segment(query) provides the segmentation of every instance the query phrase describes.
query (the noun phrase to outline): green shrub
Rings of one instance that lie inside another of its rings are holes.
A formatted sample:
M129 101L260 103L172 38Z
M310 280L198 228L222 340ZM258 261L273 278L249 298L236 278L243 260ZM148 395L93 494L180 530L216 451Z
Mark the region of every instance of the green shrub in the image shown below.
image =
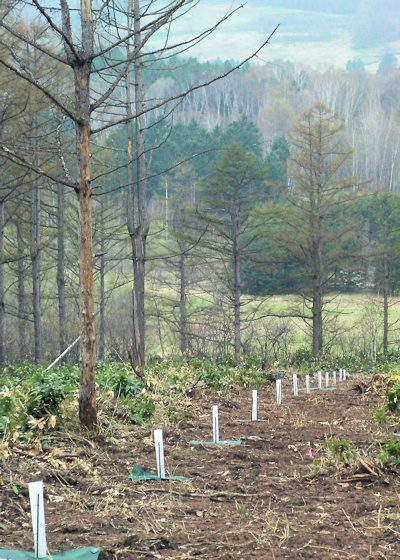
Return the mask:
M383 407L383 408L376 410L374 414L374 418L375 422L379 424L383 424L387 423L388 419L387 415L387 411L386 407Z
M329 456L330 454L334 460L345 465L345 466L349 466L355 458L356 454L355 450L351 441L345 439L337 438L326 439L325 446Z
M396 467L400 466L400 439L392 436L389 440L382 444L382 450L380 454L378 454L377 459L392 466Z
M138 424L142 424L148 422L152 417L155 411L156 407L154 401L146 395L144 395L140 398L135 400L130 406L130 418L132 422Z
M113 391L116 398L126 397L127 398L131 398L135 396L141 392L144 386L135 378L126 374L125 372L120 372L116 380Z
M393 378L392 383L389 382L388 387L386 394L387 403L386 404L388 410L392 413L398 413L400 408L400 378L396 377L397 378Z

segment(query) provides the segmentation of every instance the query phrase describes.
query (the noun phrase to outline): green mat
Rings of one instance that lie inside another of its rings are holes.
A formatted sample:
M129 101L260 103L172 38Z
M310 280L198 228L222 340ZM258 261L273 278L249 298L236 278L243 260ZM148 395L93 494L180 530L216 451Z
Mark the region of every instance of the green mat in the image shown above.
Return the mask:
M100 552L100 547L86 547L77 549L65 551L54 554L50 557L46 556L45 559L50 560L97 560ZM4 549L0 549L0 560L36 560L35 552Z
M241 445L241 440L226 440L217 442L211 441L200 441L194 440L189 442L190 445L196 445L217 446L236 446Z
M181 476L167 476L164 478L159 477L158 475L154 475L143 469L140 465L137 464L133 466L132 471L128 478L135 481L159 480L172 480L182 482L188 481L187 477Z

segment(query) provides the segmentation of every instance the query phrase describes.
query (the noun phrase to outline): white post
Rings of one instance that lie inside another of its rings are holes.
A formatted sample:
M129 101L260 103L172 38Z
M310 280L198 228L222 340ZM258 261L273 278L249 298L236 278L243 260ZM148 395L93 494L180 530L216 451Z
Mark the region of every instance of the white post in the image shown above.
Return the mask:
M346 369L343 369L343 378L342 376L343 381L346 381Z
M343 372L342 368L339 368L339 381L343 381Z
M297 374L293 374L293 390L294 396L298 396L298 379Z
M310 392L310 376L308 373L306 376L306 393L309 394Z
M29 483L29 492L31 509L32 519L32 523L35 546L35 558L45 558L47 555L46 532L45 524L44 503L43 481L38 481Z
M333 371L333 384L336 385L337 383L337 372L335 371Z
M318 373L318 389L322 389L322 373L320 370Z
M163 441L163 436L162 429L155 429L154 432L154 439L155 445L156 457L158 476L162 479L166 479L165 468L164 454Z
M277 401L277 405L281 405L282 399L282 381L281 379L277 379L276 382L276 389Z
M219 443L219 427L218 410L218 406L214 405L212 409L213 415L213 442L215 443Z
M257 390L253 390L252 393L252 421L256 421L257 419L257 398L258 400Z
M80 335L74 342L70 344L70 346L65 349L46 369L45 371L47 371L50 369L64 357L64 355L68 353L70 349L72 349L77 343L80 339Z
M330 377L330 376L329 372L326 372L325 377L325 386L328 387L329 387Z

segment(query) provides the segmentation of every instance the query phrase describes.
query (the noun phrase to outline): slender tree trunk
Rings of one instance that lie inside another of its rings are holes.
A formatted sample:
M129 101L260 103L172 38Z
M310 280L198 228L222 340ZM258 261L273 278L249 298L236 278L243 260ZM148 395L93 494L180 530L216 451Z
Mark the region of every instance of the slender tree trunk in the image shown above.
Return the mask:
M27 325L26 320L26 305L25 282L25 271L24 248L23 236L20 229L20 225L17 224L17 242L19 259L18 260L18 323L19 345L19 356L21 361L27 360L27 342L26 329Z
M80 292L81 333L80 340L80 375L79 416L80 422L85 426L90 427L97 424L97 418L95 390L96 345L95 328L94 293L94 261L92 231L92 181L90 138L90 84L91 62L93 54L93 28L91 0L81 0L82 42L82 64L74 66L77 118L76 124L77 154L79 175L78 192L79 222L79 258Z
M101 203L100 212L100 227L101 231L100 250L100 263L99 267L100 285L99 308L99 321L98 338L99 342L98 347L98 358L103 361L105 354L105 245L104 222L105 219L103 209L104 203Z
M323 293L322 286L320 281L316 281L314 286L312 306L312 352L314 357L318 356L322 353L323 349L323 321L322 317L323 303Z
M6 342L5 338L6 334L5 299L5 268L4 259L5 237L5 202L3 198L0 202L0 368L4 368L6 364Z
M389 324L389 305L388 301L389 295L389 282L388 261L388 257L386 252L384 253L383 268L383 325L383 352L385 356L388 352Z
M136 113L138 115L135 120L135 138L133 138L133 127L128 140L128 156L129 166L133 167L133 147L136 143L136 177L131 170L129 178L130 184L130 200L128 216L128 229L132 245L133 275L134 280L133 293L133 346L132 351L133 365L141 367L145 362L145 283L146 246L149 227L149 218L147 204L147 169L145 153L144 132L144 92L142 66L140 55L141 46L140 23L140 11L139 0L134 0L134 49L138 54L134 61L134 77L135 85L134 89ZM126 82L127 88L127 108L128 120L132 120L130 92L130 77L128 73Z
M66 300L65 287L66 283L65 276L65 211L64 204L65 198L63 185L59 185L57 189L57 282L58 304L59 336L59 351L61 355L67 345L66 334L66 323L67 319L66 308Z
M32 304L33 312L34 340L34 362L37 366L41 361L42 347L41 333L42 329L41 322L41 317L40 260L41 253L40 248L40 189L37 179L32 184L31 195L31 255L32 277L32 288L33 300Z
M186 278L185 255L185 248L184 243L181 243L180 260L180 264L179 268L180 272L180 335L180 346L181 354L185 355L187 351L187 320L186 297Z
M236 366L240 365L241 359L241 301L240 303L241 295L241 258L239 238L240 231L239 220L239 208L238 203L235 206L235 214L233 222L233 237L234 245L233 249L234 281L234 346L235 364Z

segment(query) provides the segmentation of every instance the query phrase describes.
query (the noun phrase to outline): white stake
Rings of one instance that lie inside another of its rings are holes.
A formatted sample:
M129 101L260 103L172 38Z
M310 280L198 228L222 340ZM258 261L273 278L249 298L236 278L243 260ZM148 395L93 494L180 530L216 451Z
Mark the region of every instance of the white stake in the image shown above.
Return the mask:
M310 392L310 376L308 373L306 376L306 393L309 394Z
M298 381L297 374L293 374L293 388L294 396L298 396Z
M333 384L336 385L337 383L337 372L335 371L333 371Z
M45 558L47 555L46 532L45 524L44 503L43 481L38 481L29 483L29 492L31 509L32 519L32 523L35 546L35 558Z
M252 393L252 421L256 421L257 419L257 398L258 400L257 390L253 390Z
M213 442L215 443L219 443L219 427L218 410L218 406L214 405L212 409L213 417Z
M277 405L281 405L282 399L282 381L281 379L277 379L276 382L276 387L277 401Z
M325 386L328 387L329 387L330 377L330 376L329 372L326 372L325 377Z
M163 441L163 436L162 429L155 429L154 432L154 440L155 444L156 456L158 476L162 479L166 479L165 468L164 454Z
M341 367L339 370L339 381L343 381L343 371Z
M322 373L320 370L318 373L318 388L321 389L322 389Z
M346 369L343 369L343 375L342 380L345 381L346 381Z

